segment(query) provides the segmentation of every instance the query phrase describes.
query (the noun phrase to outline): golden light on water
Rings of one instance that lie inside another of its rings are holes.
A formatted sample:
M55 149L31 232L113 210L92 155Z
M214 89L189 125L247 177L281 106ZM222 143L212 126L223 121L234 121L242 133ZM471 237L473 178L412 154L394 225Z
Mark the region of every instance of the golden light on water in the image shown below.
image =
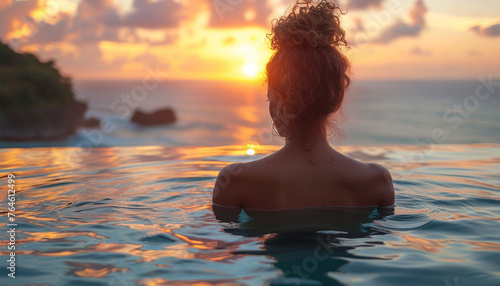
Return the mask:
M247 148L246 153L247 155L252 156L256 154L256 150L255 149L261 146L257 145L255 145L247 144Z
M249 244L267 244L268 240L259 236L248 236L235 241L214 233L215 239L207 237L205 233L222 229L212 213L207 192L214 186L215 176L222 167L240 159L243 154L264 156L279 150L281 146L272 146L247 136L252 133L244 133L239 145L210 147L168 147L154 146L94 148L91 153L73 165L67 165L65 159L68 151L58 148L4 149L0 154L0 170L15 170L16 184L21 183L22 199L15 201L20 215L34 226L15 242L21 247L16 254L33 257L40 265L48 261L58 263L57 275L82 279L110 279L123 273L132 279L137 267L155 267L146 271L182 271L184 265L178 261L201 261L206 264L238 265L246 262L247 256L237 251ZM494 177L494 169L500 161L494 156L499 144L471 145L435 145L433 157L423 164L411 164L408 168L430 168L439 172L420 173L418 179L429 183L431 187L425 191L425 199L441 200L459 195L480 198L484 201L498 201L497 186L487 180L483 181L447 176L445 171L458 166L465 172L484 172L484 178ZM400 252L417 251L436 256L435 263L469 263L466 258L472 253L500 251L500 244L486 239L468 240L459 235L434 239L402 233L397 241L387 241L386 246ZM421 146L392 146L373 147L339 146L337 151L352 155L355 159L386 163L391 170L401 168L401 161L386 158L399 158L415 151L421 151ZM433 209L432 220L447 223L469 220L495 222L498 218L475 212L441 212ZM187 280L175 281L157 278L134 279L139 285L185 285ZM418 208L397 208L396 214L422 214L430 210ZM458 255L454 252L453 245L460 245L472 252ZM422 195L422 189L404 189L405 196ZM152 209L165 209L174 216L146 211ZM130 261L123 265L115 265L117 255ZM101 225L112 231L98 233L94 225ZM450 150L463 156L449 161ZM0 249L0 255L8 255L8 249ZM0 198L6 199L6 192L0 192ZM454 187L457 182L464 187L460 189ZM194 223L186 225L186 217ZM137 208L138 201L145 205ZM77 261L68 257L83 258ZM7 223L3 219L0 228ZM100 260L96 262L96 254Z

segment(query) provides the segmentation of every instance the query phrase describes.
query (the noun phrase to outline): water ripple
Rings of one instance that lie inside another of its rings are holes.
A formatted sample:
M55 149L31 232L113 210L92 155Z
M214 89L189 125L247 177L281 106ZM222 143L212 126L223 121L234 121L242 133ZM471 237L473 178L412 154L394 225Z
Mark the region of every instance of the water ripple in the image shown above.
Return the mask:
M0 164L6 171L15 171L19 190L16 205L19 265L16 283L20 285L120 285L122 280L142 285L223 285L284 285L297 283L315 285L453 285L456 277L457 285L497 285L500 277L497 265L500 258L499 160L497 155L500 145L437 146L426 162L403 167L396 159L413 152L416 148L409 146L379 146L373 149L353 146L339 147L339 151L365 158L389 167L392 171L405 168L405 175L395 179L396 203L394 214L382 215L375 211L365 220L359 220L348 228L337 223L336 216L346 220L346 213L338 214L325 221L319 219L305 224L296 220L279 227L242 214L238 222L218 222L211 210L211 190L218 171L226 164L253 160L273 151L277 148L261 146L257 156L245 156L245 146L172 148L156 147L121 148L96 148L90 157L65 163L67 148L9 149L0 151ZM8 249L0 249L0 256L7 257ZM8 269L1 267L0 274L5 277ZM0 240L5 241L9 237L2 231ZM0 183L7 185L3 174ZM7 197L4 191L0 196L5 201ZM6 220L0 226L6 228Z

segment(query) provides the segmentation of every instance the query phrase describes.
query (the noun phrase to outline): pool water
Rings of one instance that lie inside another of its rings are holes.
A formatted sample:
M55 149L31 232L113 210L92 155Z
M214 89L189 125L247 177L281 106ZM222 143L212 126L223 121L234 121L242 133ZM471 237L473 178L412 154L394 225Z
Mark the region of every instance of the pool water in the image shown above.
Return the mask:
M212 211L211 200L212 188L218 172L225 164L255 160L280 148L275 146L255 146L255 156L247 155L247 146L197 147L122 147L94 148L82 156L74 156L75 148L0 149L0 161L2 192L0 266L0 285L373 285L500 285L500 144L400 146L343 146L335 149L359 160L380 163L391 170L396 188L396 205L394 213L382 214L375 210L365 210L364 219L358 220L362 211L343 209L318 211L317 220L288 221L254 219L245 213L240 214L239 222L223 222L216 219ZM16 175L16 279L9 278L7 240L7 174Z

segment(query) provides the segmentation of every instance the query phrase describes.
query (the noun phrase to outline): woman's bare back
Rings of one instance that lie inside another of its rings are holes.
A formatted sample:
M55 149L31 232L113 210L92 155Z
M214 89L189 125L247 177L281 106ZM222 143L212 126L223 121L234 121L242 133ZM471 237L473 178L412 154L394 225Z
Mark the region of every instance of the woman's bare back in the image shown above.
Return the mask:
M233 164L226 167L221 171L215 184L213 202L219 205L242 208L257 209L280 209L341 206L389 206L394 204L394 192L392 180L389 171L380 165L362 163L341 154L330 147L328 149L305 151L293 147L285 148L264 158L252 162Z

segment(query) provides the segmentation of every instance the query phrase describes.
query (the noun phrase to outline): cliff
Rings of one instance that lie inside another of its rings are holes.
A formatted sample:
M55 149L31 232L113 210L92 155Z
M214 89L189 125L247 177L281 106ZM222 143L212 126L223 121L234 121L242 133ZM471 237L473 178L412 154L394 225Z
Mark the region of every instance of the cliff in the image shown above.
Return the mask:
M53 61L42 62L34 55L26 53L22 54L15 52L6 44L0 43L0 140L11 141L59 140L73 134L82 121L87 107L85 103L78 102L74 97L70 78L62 76Z

